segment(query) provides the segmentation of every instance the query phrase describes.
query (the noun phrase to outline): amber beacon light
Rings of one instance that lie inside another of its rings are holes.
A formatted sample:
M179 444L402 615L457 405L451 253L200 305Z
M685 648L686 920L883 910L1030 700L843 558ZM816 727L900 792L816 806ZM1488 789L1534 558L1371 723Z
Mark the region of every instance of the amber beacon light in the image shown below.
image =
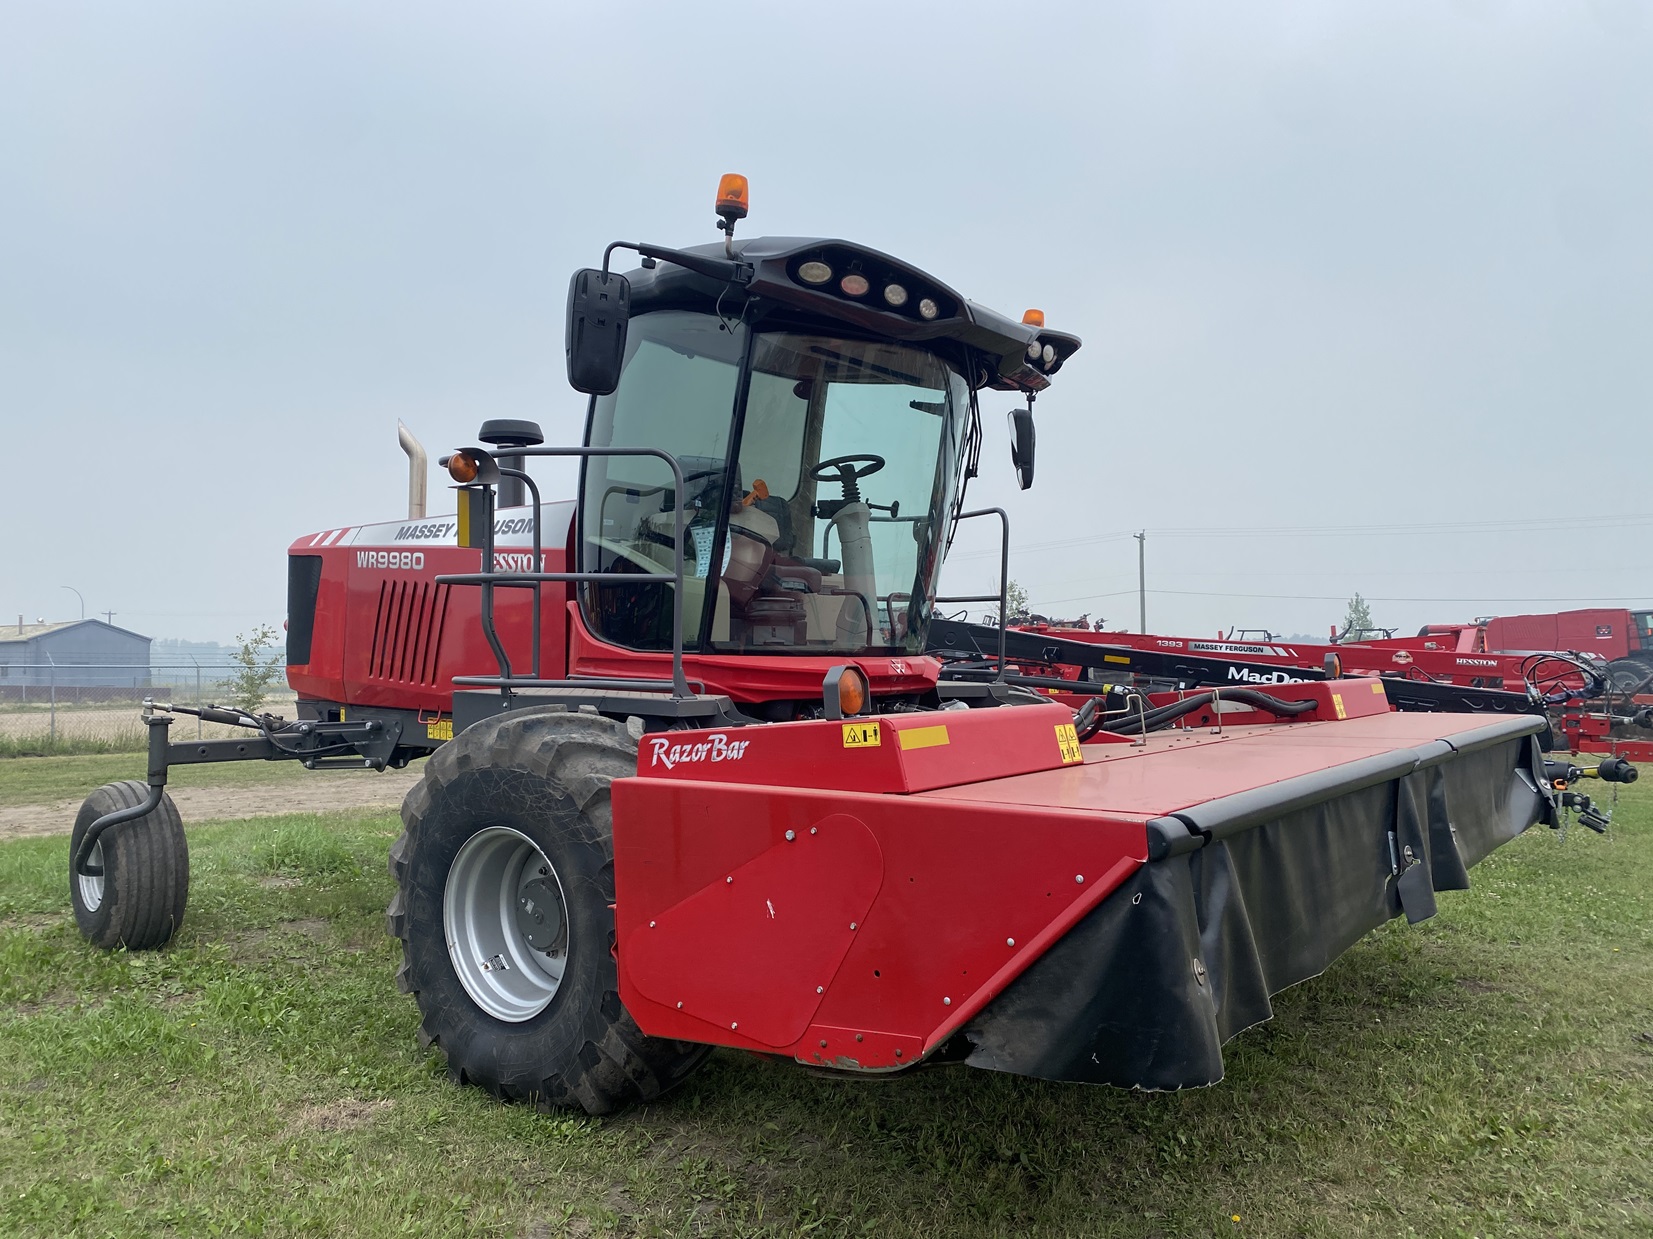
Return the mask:
M740 174L731 173L722 175L718 186L716 202L716 213L728 223L747 217L749 204L749 190L747 177Z

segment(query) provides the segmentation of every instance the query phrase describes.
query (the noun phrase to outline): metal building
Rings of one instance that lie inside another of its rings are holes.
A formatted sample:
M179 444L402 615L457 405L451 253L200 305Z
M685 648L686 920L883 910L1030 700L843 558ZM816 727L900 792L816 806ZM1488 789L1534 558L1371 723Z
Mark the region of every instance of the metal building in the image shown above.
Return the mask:
M32 699L38 690L147 688L150 684L150 638L96 619L28 624L20 617L17 624L0 627L0 700Z

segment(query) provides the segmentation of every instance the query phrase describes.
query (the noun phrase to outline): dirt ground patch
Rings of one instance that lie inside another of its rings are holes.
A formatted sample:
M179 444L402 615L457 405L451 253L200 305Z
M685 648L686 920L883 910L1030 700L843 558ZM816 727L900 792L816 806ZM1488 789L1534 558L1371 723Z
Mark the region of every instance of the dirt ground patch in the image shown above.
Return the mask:
M399 771L371 772L317 772L314 778L280 785L201 788L168 788L186 825L197 821L241 819L282 814L397 808L422 773L422 763ZM70 833L80 804L79 800L63 800L54 803L0 807L0 841Z
M392 1109L395 1103L390 1098L369 1101L347 1098L320 1105L309 1106L300 1112L288 1127L291 1134L317 1134L356 1130L368 1125Z

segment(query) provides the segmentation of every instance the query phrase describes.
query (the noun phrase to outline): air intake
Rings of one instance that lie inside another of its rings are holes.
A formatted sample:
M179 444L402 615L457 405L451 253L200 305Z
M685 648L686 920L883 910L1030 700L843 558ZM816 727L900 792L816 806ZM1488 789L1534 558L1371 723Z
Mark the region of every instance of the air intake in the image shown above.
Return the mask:
M396 682L437 686L438 658L448 598L448 587L418 580L392 579L381 583L369 672L371 678Z

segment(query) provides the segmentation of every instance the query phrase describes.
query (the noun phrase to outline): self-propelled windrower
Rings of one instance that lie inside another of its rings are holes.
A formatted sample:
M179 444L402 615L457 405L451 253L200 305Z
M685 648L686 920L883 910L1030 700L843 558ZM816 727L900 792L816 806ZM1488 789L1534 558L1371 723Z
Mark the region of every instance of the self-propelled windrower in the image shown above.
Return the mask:
M78 823L73 887L82 928L103 945L158 946L183 914L182 836L163 786L170 763L255 757L390 766L430 753L389 860L397 885L387 927L404 945L399 979L455 1077L523 1101L602 1112L667 1090L719 1044L856 1075L956 1062L1055 1079L1172 1089L1219 1080L1224 1040L1270 1015L1270 994L1320 972L1361 935L1394 916L1425 917L1483 855L1554 812L1535 718L1394 712L1376 681L1332 679L1228 695L1200 726L1078 739L1074 710L993 677L949 681L927 648L944 552L966 511L984 392L1025 398L1012 417L1016 468L1025 487L1034 468L1033 401L1080 346L1077 338L985 310L915 266L845 240L733 237L746 206L745 181L727 177L718 199L724 242L689 250L621 243L571 283L567 348L571 383L591 397L580 448L545 448L533 423L496 422L444 464L459 486L456 515L327 530L290 549L289 678L301 701L298 721L247 717L247 740L167 743L165 709L153 715L151 781L95 792ZM542 503L528 464L558 454L582 462L576 501ZM616 250L641 254L640 271L610 270Z

